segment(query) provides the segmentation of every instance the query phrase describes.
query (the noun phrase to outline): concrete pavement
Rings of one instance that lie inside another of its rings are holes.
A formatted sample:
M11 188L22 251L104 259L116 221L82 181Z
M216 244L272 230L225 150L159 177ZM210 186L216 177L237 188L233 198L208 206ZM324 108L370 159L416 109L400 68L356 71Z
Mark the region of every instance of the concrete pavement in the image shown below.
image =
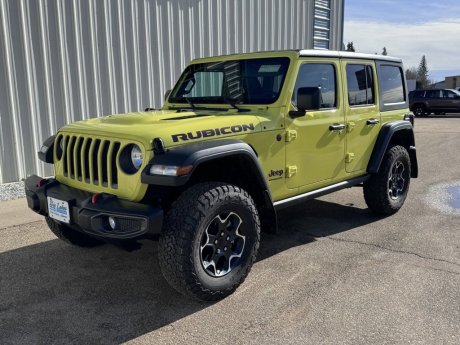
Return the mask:
M134 344L421 344L460 344L460 217L432 208L429 192L436 185L460 180L460 117L416 119L416 137L421 178L412 180L408 198L402 210L394 216L383 218L376 217L367 210L360 187L346 190L286 210L279 215L281 227L279 235L263 235L259 258L245 283L229 298L214 304L189 301L171 289L162 277L158 268L156 243L147 241L141 250L129 254L109 245L89 250L69 246L53 237L42 219L26 209L24 199L0 203L0 344L116 344L126 342Z

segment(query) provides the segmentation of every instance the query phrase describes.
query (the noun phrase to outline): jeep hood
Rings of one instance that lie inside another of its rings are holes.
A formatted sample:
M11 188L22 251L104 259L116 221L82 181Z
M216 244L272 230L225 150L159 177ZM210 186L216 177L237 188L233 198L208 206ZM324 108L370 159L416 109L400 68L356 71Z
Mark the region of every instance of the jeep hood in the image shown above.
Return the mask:
M221 138L226 138L239 135L246 135L252 132L261 131L260 120L258 116L245 113L238 113L232 110L224 112L202 110L182 112L163 110L157 111L141 112L113 115L76 122L62 127L59 132L88 135L98 137L121 138L141 142L145 145L147 149L151 149L151 143L153 139L158 137L162 139L166 147L170 147L198 141Z

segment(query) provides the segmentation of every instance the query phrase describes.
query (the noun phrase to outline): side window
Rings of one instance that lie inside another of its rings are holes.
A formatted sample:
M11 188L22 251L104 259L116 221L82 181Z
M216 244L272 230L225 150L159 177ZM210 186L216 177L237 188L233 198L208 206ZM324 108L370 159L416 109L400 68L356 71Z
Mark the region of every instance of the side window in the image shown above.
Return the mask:
M420 98L424 97L424 91L415 91L414 93L414 97Z
M396 103L402 103L406 101L405 90L404 91L402 70L399 66L385 65L381 65L380 69L379 78L379 83L382 100L384 105L390 105Z
M444 98L450 99L454 99L458 97L457 96L454 92L446 90L443 90Z
M293 105L297 105L297 90L302 87L316 87L320 88L322 97L321 108L333 108L337 106L336 95L336 80L335 69L332 64L306 63L301 65L297 78L292 98Z
M368 65L348 64L346 67L347 81L348 95L349 105L352 106L363 105L367 105L374 104L374 81L372 67Z
M430 90L426 91L426 98L440 98L440 91L438 90Z

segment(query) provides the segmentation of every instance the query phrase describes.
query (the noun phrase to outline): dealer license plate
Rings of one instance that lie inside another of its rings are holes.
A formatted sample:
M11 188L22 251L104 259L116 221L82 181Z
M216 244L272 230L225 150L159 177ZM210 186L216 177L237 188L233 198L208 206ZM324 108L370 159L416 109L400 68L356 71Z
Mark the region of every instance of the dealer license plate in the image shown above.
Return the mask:
M54 219L65 223L70 223L70 215L68 202L57 199L51 197L47 197L48 204L48 208L49 216Z

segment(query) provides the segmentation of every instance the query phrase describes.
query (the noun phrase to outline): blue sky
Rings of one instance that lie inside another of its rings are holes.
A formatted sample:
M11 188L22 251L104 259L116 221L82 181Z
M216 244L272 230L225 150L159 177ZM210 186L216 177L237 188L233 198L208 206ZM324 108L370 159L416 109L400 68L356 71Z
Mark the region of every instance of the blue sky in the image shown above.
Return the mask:
M353 40L356 51L366 53L381 53L383 46L387 48L389 54L403 58L406 67L417 66L421 58L425 53L427 60L431 79L436 81L443 80L445 76L454 75L460 75L460 0L345 0L345 20L344 39L345 43Z

